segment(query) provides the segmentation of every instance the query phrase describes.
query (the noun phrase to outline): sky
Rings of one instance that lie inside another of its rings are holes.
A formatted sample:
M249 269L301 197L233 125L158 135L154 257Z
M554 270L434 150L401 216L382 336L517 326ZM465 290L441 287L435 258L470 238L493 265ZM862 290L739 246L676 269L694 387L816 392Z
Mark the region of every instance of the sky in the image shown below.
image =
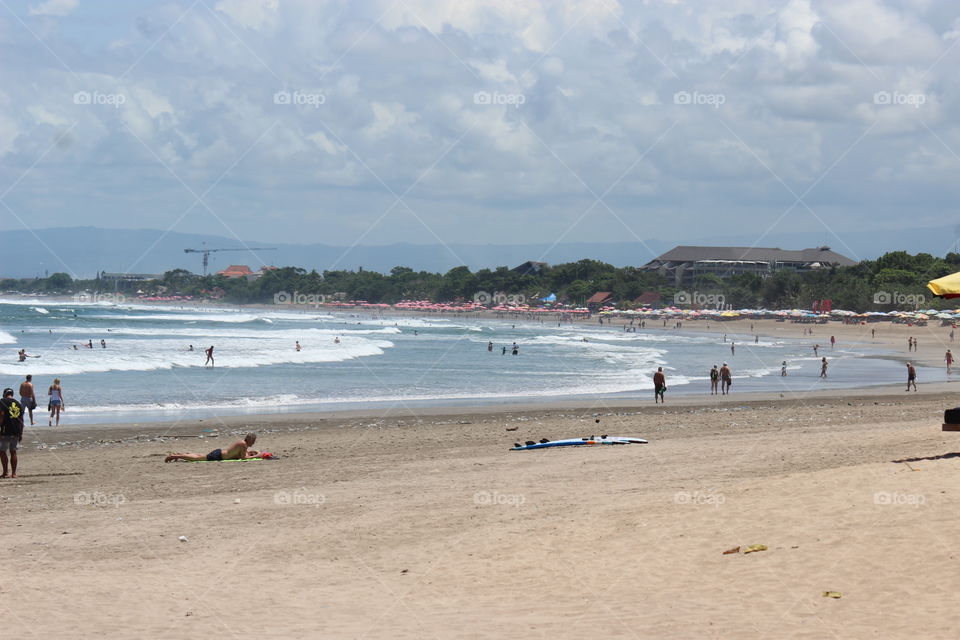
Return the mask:
M578 0L470 1L382 0L198 0L192 1L0 0L0 218L6 228L31 229L85 225L208 233L257 242L317 242L344 246L413 243L618 242L750 233L760 247L768 234L819 230L836 249L858 231L955 224L960 186L960 93L954 78L960 62L960 2L925 0L728 0L717 2Z

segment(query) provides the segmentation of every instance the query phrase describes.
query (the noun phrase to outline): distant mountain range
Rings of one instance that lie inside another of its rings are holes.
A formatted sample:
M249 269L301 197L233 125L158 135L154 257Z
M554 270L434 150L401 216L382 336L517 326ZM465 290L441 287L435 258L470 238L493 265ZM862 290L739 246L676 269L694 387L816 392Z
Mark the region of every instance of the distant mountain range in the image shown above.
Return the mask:
M440 273L464 264L473 270L503 266L513 267L531 259L556 264L590 258L621 266L640 266L677 244L696 245L752 246L757 236L747 234L711 237L687 237L670 241L651 239L642 242L487 245L457 244L444 246L404 244L347 247L318 244L266 243L259 241L240 242L231 238L147 229L138 230L77 227L6 231L0 255L0 277L32 277L63 271L75 277L92 278L99 272L161 273L179 267L199 274L202 270L200 253L185 254L183 249L224 248L241 250L210 254L211 273L233 264L246 264L255 270L264 264L322 270L334 269L388 271L397 265ZM772 234L765 237L759 246L798 249L829 244L834 250L855 260L872 259L889 251L927 252L939 256L956 249L957 228L937 227L840 233L842 241L826 242L823 232ZM244 247L276 247L274 251L248 251Z

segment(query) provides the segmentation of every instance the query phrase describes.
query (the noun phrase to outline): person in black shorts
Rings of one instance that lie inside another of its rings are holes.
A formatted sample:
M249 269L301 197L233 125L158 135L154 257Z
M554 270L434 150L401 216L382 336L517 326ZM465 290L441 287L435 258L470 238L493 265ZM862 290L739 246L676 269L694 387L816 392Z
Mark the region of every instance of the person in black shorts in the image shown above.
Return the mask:
M22 439L23 427L23 415L24 407L20 402L14 399L14 391L10 387L3 390L3 396L0 400L0 465L2 465L2 472L0 478L16 478L18 462L17 452L18 446ZM8 467L8 451L9 453L9 470Z
M229 447L225 451L221 449L216 449L207 454L182 453L170 454L165 458L165 462L181 460L186 461L218 461L243 459L259 457L260 452L253 450L249 448L256 442L257 436L253 433L248 433L245 438L234 443Z

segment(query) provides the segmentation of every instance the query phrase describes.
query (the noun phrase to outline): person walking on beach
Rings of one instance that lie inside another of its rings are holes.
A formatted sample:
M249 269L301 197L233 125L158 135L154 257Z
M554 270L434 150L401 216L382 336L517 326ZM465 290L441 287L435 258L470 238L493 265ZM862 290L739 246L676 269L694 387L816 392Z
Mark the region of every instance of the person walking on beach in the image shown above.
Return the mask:
M917 391L916 382L916 371L911 362L906 364L907 368L908 378L906 391L909 392L911 385L912 385L915 392Z
M0 464L2 471L0 478L17 477L17 467L18 463L17 452L19 444L22 440L23 425L23 405L15 399L13 389L8 388L3 391L3 396L0 400ZM9 453L9 469L8 466L8 451Z
M950 341L953 342L954 340L954 329L951 329L949 336Z
M824 356L822 359L820 377L823 378L827 378L828 361Z
M720 369L721 387L722 395L728 395L730 387L732 383L732 374L730 369L725 361Z
M815 351L815 356L818 356L818 352L819 346L820 345L816 344L813 347L814 353Z
M908 352L912 351L914 347L914 341L912 336L908 338Z
M662 367L659 367L653 378L655 394L655 404L659 402L665 402L664 397L664 393L666 389L665 378Z
M871 337L874 338L875 338L876 329L871 329Z
M31 426L35 425L34 420L33 412L37 405L35 395L35 390L32 381L32 375L26 375L25 380L19 387L20 402L29 414Z
M947 349L945 356L946 368L948 375L952 373L952 366L954 359L950 349Z
M236 460L259 457L260 452L250 449L256 441L257 437L255 433L248 433L243 439L236 442L229 446L226 450L220 449L216 449L207 454L180 453L170 454L165 458L165 462L170 462L179 460L188 461L213 461Z
M710 372L711 395L716 395L718 392L718 387L720 378L720 374L717 365L714 365Z
M208 364L215 367L214 360L214 347L212 344L205 352L207 358L204 367Z
M732 356L735 355L735 342L731 342L731 348L730 346Z
M835 336L833 336L830 337L831 348L832 350L835 346L836 341Z
M48 390L50 417L48 421L48 426L53 426L54 418L56 421L56 426L59 426L60 415L61 411L65 409L63 397L63 393L59 378L55 378Z

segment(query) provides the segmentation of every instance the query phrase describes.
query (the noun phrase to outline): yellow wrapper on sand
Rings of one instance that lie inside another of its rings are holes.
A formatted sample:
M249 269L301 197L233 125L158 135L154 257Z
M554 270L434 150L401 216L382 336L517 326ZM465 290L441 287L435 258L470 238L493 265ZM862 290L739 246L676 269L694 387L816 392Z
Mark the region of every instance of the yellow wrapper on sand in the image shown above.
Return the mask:
M838 599L842 597L842 593L835 591L824 591L822 594L823 597L827 597L831 598Z
M746 547L742 553L746 554L754 552L763 551L769 550L767 546L762 544L754 544Z

